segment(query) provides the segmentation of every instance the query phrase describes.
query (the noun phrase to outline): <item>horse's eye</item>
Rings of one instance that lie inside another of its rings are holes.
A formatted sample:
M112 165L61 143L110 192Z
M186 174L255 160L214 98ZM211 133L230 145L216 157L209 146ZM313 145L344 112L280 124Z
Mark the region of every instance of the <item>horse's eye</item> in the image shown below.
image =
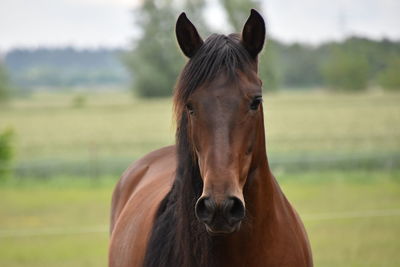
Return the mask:
M252 101L250 105L250 109L253 110L257 110L262 101L262 97L260 96L256 96L258 97L255 97Z
M192 105L193 104L189 103L187 105L186 103L186 108L188 111L190 115L194 114L194 110Z

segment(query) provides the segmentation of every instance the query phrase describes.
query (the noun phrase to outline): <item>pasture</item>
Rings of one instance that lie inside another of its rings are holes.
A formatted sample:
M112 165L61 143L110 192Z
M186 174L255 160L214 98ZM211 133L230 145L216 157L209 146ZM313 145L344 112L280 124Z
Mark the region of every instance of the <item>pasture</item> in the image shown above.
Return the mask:
M0 109L0 131L9 126L15 130L15 175L0 185L0 266L106 266L108 235L107 231L111 193L114 183L127 164L152 149L174 143L174 129L171 99L144 100L134 99L127 93L107 93L87 94L85 104L81 107L74 106L72 94L60 94L39 93L25 99L19 99ZM287 196L304 219L310 238L316 266L398 266L400 262L400 240L400 168L399 164L400 144L400 94L373 91L366 94L336 94L320 91L315 91L268 94L264 95L264 108L267 137L267 149L274 171ZM87 166L97 162L95 174L77 169L72 176L70 169L78 165ZM117 163L111 171L105 171L106 164ZM287 166L297 162L299 168L292 169ZM338 162L331 166L325 164L331 162Z
M91 94L86 97L86 105L80 108L73 107L74 94L52 94L40 93L26 99L18 100L6 108L0 109L1 127L12 127L16 133L16 153L17 161L27 161L50 158L86 158L95 150L99 157L124 157L134 159L155 148L173 143L175 126L172 117L172 102L170 98L151 100L132 99L129 93L105 93ZM362 154L400 152L400 94L375 92L364 94L333 94L325 91L309 92L300 91L264 95L264 108L267 138L267 150L271 158L282 155L327 154L349 153Z
M286 174L279 177L283 189L290 201L294 204L304 221L310 238L316 266L398 266L400 259L399 251L400 245L398 238L400 234L400 172L331 171ZM111 179L104 180L95 187L87 180L79 181L75 179L61 178L52 181L23 184L11 184L0 188L1 203L0 212L0 265L12 267L17 266L106 266L108 238L108 214L110 203L110 195L112 190Z

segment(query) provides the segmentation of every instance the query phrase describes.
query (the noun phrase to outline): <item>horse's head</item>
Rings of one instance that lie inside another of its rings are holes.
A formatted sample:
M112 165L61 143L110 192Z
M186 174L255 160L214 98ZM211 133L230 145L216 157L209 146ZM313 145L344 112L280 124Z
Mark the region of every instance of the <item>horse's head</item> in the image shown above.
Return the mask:
M265 27L263 18L253 9L250 16L245 24L241 35L233 34L228 36L220 35L212 35L203 42L196 29L183 12L176 23L176 31L178 42L183 52L190 59L181 75L175 94L175 101L177 110L178 120L186 124L189 144L199 168L203 186L203 191L195 206L195 212L198 219L205 224L207 231L212 234L224 234L233 232L239 229L241 222L245 216L245 202L243 194L243 189L252 169L259 147L260 130L263 131L263 118L261 104L262 99L261 82L257 74L257 57L263 46L265 37Z

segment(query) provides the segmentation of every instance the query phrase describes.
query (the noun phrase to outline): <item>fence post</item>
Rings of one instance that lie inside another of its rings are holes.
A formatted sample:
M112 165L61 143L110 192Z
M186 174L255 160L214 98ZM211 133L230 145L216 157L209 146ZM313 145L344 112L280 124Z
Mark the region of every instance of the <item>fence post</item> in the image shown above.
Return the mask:
M97 183L98 182L99 172L98 152L98 148L97 143L93 142L90 145L89 149L90 163L89 161L90 173L91 179L93 183Z

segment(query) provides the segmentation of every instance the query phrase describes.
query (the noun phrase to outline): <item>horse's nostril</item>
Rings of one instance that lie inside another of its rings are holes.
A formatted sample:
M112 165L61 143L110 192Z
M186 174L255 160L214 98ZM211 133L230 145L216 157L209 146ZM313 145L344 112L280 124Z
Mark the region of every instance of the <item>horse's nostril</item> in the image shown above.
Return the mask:
M239 198L235 197L231 197L226 201L225 210L225 215L231 225L238 222L242 220L245 216L245 208L243 203Z
M197 202L195 208L195 213L197 218L204 223L210 223L212 219L214 213L215 207L215 205L213 205L213 201L208 197L201 197Z
M208 197L202 197L198 199L195 208L195 213L197 218L202 222L206 224L215 224L217 225L223 222L227 223L232 226L242 220L245 216L245 210L243 202L239 198L235 197L230 197L224 200L223 205L217 205L212 198Z

